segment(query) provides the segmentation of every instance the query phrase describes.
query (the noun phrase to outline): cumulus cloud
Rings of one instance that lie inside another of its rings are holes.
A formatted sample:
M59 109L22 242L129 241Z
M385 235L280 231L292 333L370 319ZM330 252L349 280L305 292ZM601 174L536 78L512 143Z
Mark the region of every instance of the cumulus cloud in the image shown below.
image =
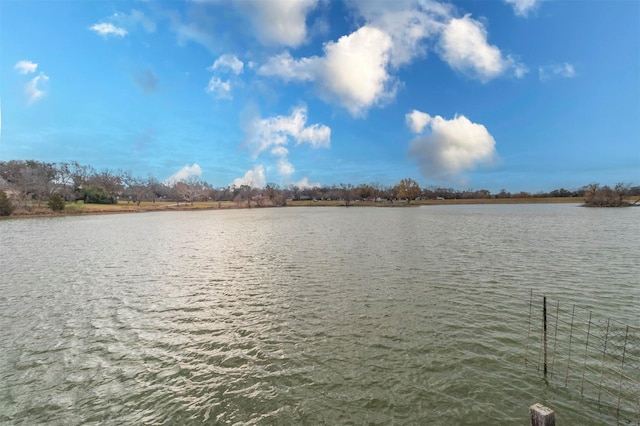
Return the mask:
M190 166L187 164L182 168L178 171L166 179L163 183L166 185L171 186L179 182L184 182L188 181L192 179L199 179L202 174L202 170L200 166L195 162L194 164Z
M320 0L275 0L265 1L243 0L238 2L243 11L247 13L256 31L257 37L263 44L296 47L305 42L307 35L306 17L318 4Z
M342 37L335 43L326 43L325 48L325 60L322 69L322 86L338 99L341 104L347 108L352 115L359 116L371 106L387 98L395 96L395 89L390 84L392 80L387 70L387 66L390 60L391 39L388 34L374 27L364 26L353 33Z
M100 35L104 37L114 36L123 37L127 35L128 33L124 28L118 27L110 23L98 23L100 24L95 24L88 28L94 31Z
M409 113L405 116L407 124L411 130L415 133L421 133L431 120L432 119L430 115L426 113L414 109Z
M308 144L315 148L330 147L331 130L328 126L321 124L313 124L307 125L307 109L303 105L293 109L290 115L265 118L256 117L248 121L248 124L245 129L246 135L246 144L252 152L253 158L257 158L260 154L267 152L277 159L277 167L280 176L289 177L295 172L295 168L288 159L290 142L297 146L303 144Z
M230 184L239 187L243 185L247 185L253 188L261 188L265 186L266 181L264 173L264 168L261 164L252 169L247 171L243 177L237 178Z
M515 14L518 16L526 17L529 13L535 9L539 3L540 0L503 0L508 4L512 5Z
M322 186L317 182L309 182L309 180L306 176L299 181L292 184L302 189L318 187Z
M284 157L283 157L278 160L277 166L278 164L278 170L279 174L285 177L288 177L292 175L295 171L295 169L288 159Z
M408 154L418 162L422 174L427 177L444 178L451 178L465 171L472 170L481 165L490 165L496 160L495 140L483 125L472 122L460 114L449 120L445 119L440 116L432 117L425 113L426 117L420 116L422 120L426 120L430 132L420 135L411 141ZM406 116L415 116L415 111ZM408 120L411 127L415 122Z
M400 83L394 74L399 68L425 56L430 47L437 46L436 51L450 67L468 76L485 82L503 75L512 75L521 79L528 69L513 57L502 53L499 48L488 43L486 30L483 24L467 15L461 18L454 18L455 8L448 4L435 1L367 1L347 0L348 5L365 23L355 31L336 40L324 43L324 55L294 58L288 50L271 57L256 70L260 75L275 76L286 82L313 82L322 100L335 103L347 109L353 117L362 117L372 106L381 105L394 98Z
M392 47L390 51L391 65L396 68L412 62L415 58L425 56L427 49L426 41L438 35L444 27L444 23L451 16L452 7L445 3L421 1L365 1L351 0L347 3L370 25L380 29L389 35L392 41Z
M38 64L31 61L23 60L21 60L15 64L14 69L20 74L27 74L35 72L38 66Z
M546 81L552 78L560 77L561 78L572 78L576 76L576 73L573 65L568 63L564 63L562 64L555 64L542 67L539 67L539 77L540 81Z
M343 36L336 42L327 42L324 46L324 55L295 60L287 51L272 58L257 70L263 75L277 76L286 81L314 81L318 86L319 93L325 100L337 102L344 107L354 116L362 116L372 106L394 97L396 86L388 71L392 42L390 36L380 29L369 26L363 26L353 33Z
M454 69L470 77L486 82L508 72L512 72L514 76L521 78L526 72L526 67L510 56L504 57L499 48L487 42L487 31L482 23L473 19L468 14L458 19L451 19L442 34L439 44L440 56Z
M27 97L28 102L31 104L36 102L43 98L46 94L42 86L46 84L49 80L48 76L42 72L40 74L29 81L25 86L25 93Z
M251 121L247 130L248 136L247 144L252 148L254 158L263 152L271 148L276 155L287 154L288 152L281 149L283 146L288 144L291 140L297 145L304 143L309 143L313 148L326 147L330 145L331 130L328 126L321 124L316 124L306 125L307 119L307 109L303 105L294 109L290 115L286 116L278 116L267 118L256 118Z
M229 54L224 54L217 58L209 69L211 71L219 71L217 70L226 71L230 71L237 75L242 73L244 64L235 55Z

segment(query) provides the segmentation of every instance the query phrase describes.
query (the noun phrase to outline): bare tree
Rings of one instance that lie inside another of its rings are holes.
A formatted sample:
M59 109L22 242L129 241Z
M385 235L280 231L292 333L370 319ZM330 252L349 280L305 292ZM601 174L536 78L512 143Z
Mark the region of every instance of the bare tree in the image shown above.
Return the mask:
M403 199L407 199L409 203L419 197L421 193L421 189L416 181L410 178L405 178L400 181L397 185L397 197Z
M184 181L178 182L174 185L175 190L178 197L187 202L193 205L194 201L198 200L203 196L205 189L203 184L198 178L194 176Z
M342 192L342 197L345 201L345 207L349 206L353 196L354 185L350 184L340 183L340 188Z
M630 204L624 201L624 197L629 187L622 183L617 183L613 189L608 186L599 187L601 186L597 183L592 183L585 188L585 206L594 207L620 207L627 206Z

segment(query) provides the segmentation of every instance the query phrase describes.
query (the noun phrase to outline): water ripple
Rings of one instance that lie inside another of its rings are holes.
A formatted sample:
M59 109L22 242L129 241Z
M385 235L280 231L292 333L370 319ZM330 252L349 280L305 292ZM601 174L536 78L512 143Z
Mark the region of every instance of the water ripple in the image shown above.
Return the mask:
M526 423L527 409L548 386L523 365L530 288L543 291L630 322L637 321L640 290L637 284L639 247L626 237L639 233L638 208L601 212L569 206L460 206L407 209L283 209L104 216L0 222L0 234L21 243L10 250L0 246L4 280L0 287L0 424L175 424L200 423L243 424L468 424L487 419L501 423ZM570 402L559 401L565 422L587 424L604 420L593 407L574 409Z

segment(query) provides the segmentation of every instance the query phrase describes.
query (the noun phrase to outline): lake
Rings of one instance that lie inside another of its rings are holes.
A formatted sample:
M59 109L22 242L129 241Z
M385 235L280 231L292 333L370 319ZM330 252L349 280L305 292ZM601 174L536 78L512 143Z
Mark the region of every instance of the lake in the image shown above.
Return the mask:
M529 424L528 407L538 401L554 408L559 425L616 423L617 417L570 389L561 388L543 379L541 372L524 362L529 342L531 292L545 295L635 327L640 326L640 208L590 209L568 204L429 206L408 208L322 207L149 213L67 217L0 221L0 423L5 424L344 424Z

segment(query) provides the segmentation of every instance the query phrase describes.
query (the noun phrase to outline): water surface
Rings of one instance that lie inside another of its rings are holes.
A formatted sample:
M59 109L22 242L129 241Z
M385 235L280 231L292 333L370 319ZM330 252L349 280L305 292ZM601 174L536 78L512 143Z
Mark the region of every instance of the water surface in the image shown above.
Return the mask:
M528 424L528 406L539 401L554 407L562 424L614 424L617 418L564 389L557 389L543 380L538 370L524 365L531 289L632 325L638 325L640 298L640 243L640 209L591 209L552 204L542 205L435 206L410 208L301 208L153 213L0 221L0 348L0 423L15 424L216 424Z

